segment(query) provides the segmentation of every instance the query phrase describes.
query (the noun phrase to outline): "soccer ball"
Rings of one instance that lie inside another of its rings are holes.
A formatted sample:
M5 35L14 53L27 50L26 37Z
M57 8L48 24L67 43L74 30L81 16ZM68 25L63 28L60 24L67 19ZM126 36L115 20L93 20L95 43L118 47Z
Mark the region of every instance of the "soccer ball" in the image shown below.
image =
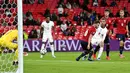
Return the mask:
M44 55L48 52L46 51L48 50L44 49L39 52L43 55Z

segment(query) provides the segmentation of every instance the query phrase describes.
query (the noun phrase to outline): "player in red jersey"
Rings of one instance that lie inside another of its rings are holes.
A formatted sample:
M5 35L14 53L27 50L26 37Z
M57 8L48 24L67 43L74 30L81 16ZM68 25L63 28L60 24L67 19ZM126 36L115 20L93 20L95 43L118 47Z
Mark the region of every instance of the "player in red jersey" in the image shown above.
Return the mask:
M97 26L98 28L98 23L97 25L98 22L93 22L95 23L91 26L88 26L85 33L84 34L83 39L80 39L81 47L82 45L83 50L82 54L76 58L76 61L79 61L81 57L83 57L89 53L92 55L93 53L94 52L90 50L92 49L91 46L90 42L91 44L91 39L94 34L95 34L96 30ZM88 58L89 61L92 61L91 58ZM91 56L90 55L90 57L91 57Z
M110 38L109 37L112 33L113 22L113 18L111 18L109 17L110 11L109 10L105 10L104 13L104 17L103 17L100 19L105 18L106 22L106 26L108 30L108 32L104 42L106 45L106 59L109 60L110 60L109 54L110 50L110 44L109 46L110 42L109 44ZM96 47L95 51L94 52L93 58L96 59L96 52L98 51L99 47Z
M120 54L120 58L121 58L125 57L123 55L124 44L126 34L127 35L129 35L128 32L129 34L128 27L127 23L128 25L128 19L125 17L123 16L125 15L124 10L120 10L120 17L116 18L115 22L116 24L117 32L116 36L120 42L120 49L119 47Z

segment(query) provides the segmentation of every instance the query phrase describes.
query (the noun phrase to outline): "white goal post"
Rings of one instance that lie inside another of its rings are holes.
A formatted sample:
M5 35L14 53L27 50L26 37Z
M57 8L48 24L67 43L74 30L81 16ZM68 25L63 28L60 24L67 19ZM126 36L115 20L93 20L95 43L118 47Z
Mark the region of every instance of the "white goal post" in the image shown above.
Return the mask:
M18 73L23 73L23 34L22 36L23 32L23 15L22 4L22 0L17 0L17 4L18 16L18 42L19 56L19 62L18 69Z

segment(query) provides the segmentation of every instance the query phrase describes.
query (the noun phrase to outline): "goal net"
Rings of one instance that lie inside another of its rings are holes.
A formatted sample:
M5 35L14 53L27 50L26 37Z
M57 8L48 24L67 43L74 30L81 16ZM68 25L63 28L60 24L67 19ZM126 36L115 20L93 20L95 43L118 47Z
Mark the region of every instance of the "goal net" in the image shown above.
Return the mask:
M20 26L17 24L19 24L18 21L19 18L17 9L18 5L17 1L21 1L22 3L22 0L0 0L0 38L7 32L16 28L16 25ZM16 49L14 49L12 48L11 50L3 44L4 45L0 45L0 73L19 73L21 72L18 72L19 66L19 60L17 65L16 63L14 64L16 56ZM19 40L16 42L12 41L13 43L17 43ZM7 40L2 40L5 41L9 41ZM0 43L4 43L2 42L0 42ZM19 48L19 43L18 46Z

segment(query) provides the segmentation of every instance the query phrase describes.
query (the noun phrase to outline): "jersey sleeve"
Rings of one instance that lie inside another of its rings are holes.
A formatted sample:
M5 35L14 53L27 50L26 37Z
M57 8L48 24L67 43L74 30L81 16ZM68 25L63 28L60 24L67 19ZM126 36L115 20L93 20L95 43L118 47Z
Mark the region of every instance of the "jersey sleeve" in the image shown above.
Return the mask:
M96 32L96 30L92 29L90 32L90 34L94 35Z
M54 22L52 20L52 26L54 26Z
M45 26L44 25L44 22L42 22L41 27Z
M106 37L106 35L108 31L107 28L104 33L102 41L104 41Z

